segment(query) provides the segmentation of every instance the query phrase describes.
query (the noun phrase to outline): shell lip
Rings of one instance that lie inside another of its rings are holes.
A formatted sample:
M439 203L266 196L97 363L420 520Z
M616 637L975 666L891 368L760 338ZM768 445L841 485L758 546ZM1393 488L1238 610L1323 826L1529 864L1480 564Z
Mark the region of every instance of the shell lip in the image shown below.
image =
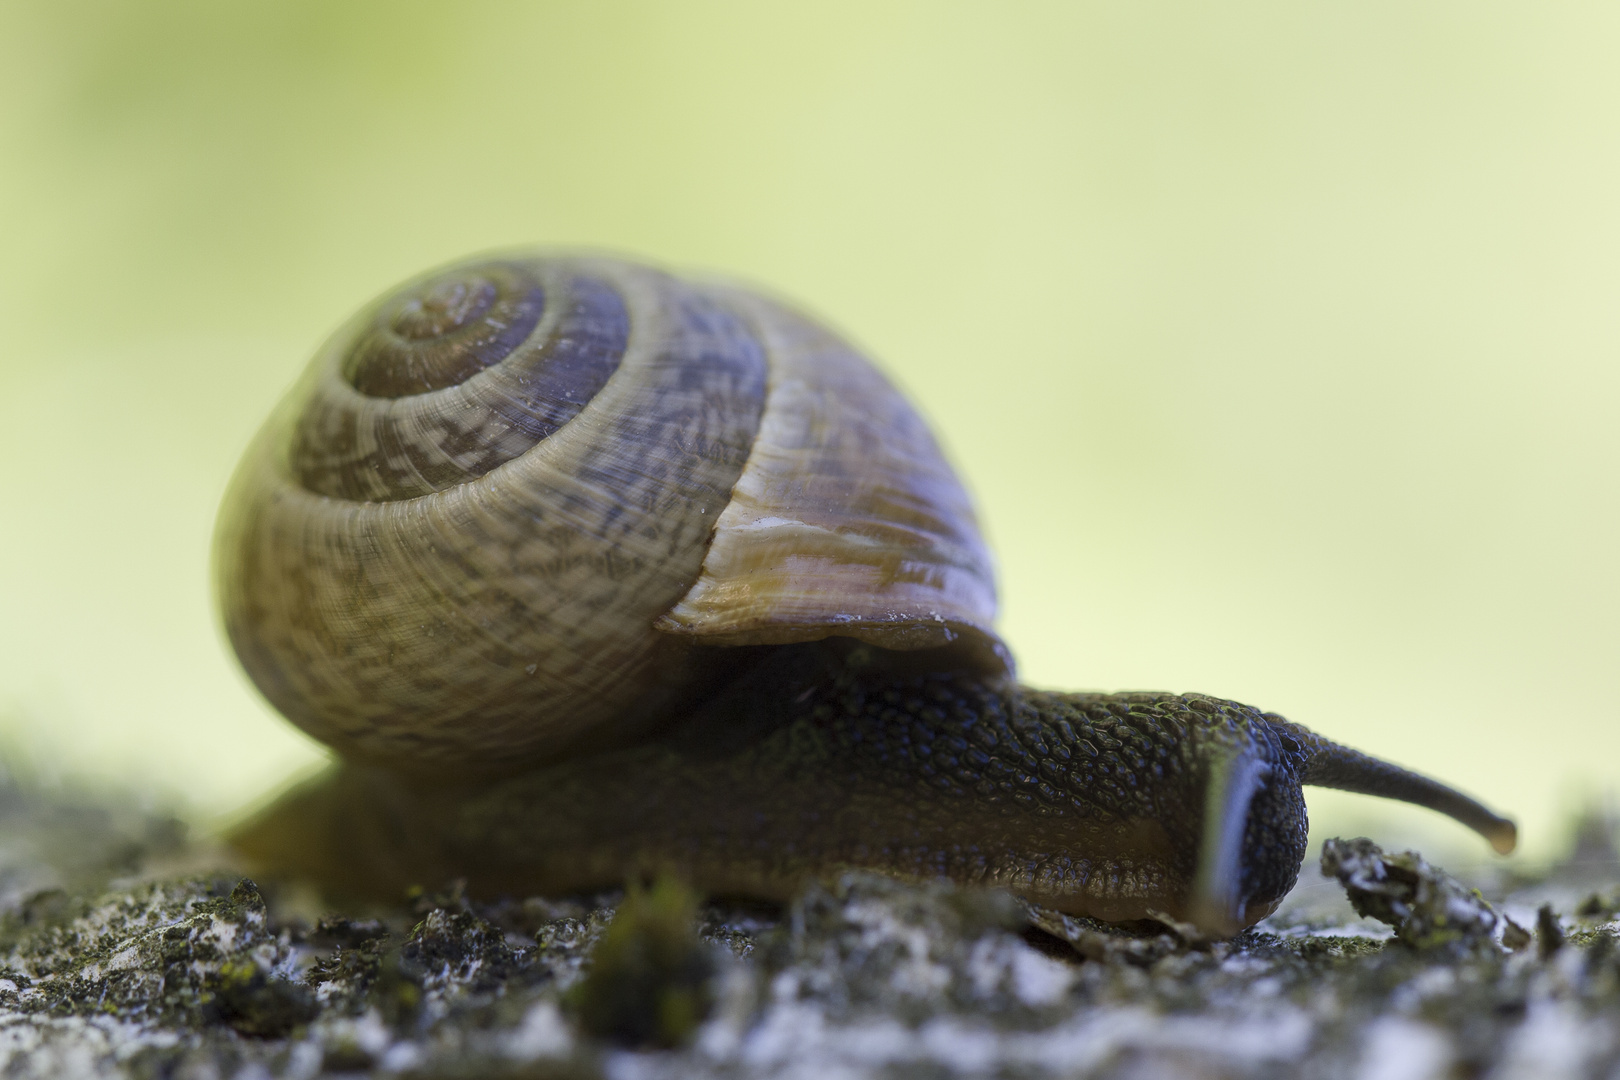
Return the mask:
M1010 650L992 630L970 623L938 616L924 620L908 614L885 618L851 616L837 621L806 623L756 621L719 628L690 623L666 613L653 623L660 632L693 640L698 645L721 647L796 644L839 638L849 639L893 653L928 653L937 657L948 657L947 666L960 667L989 678L1016 678L1016 666Z

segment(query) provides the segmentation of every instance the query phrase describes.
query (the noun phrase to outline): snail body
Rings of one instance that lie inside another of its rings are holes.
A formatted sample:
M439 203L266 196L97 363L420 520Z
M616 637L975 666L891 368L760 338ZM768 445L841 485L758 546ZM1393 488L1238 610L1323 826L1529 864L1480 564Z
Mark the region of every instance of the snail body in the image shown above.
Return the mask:
M519 254L460 264L417 279L365 309L330 341L250 450L221 512L215 566L226 630L248 673L278 710L339 752L343 764L238 830L233 842L258 864L366 894L457 876L485 890L580 891L667 869L714 893L781 897L839 866L1005 887L1059 909L1119 922L1162 913L1226 933L1264 917L1295 882L1307 837L1301 783L1318 783L1406 799L1450 813L1510 850L1514 827L1451 789L1337 746L1272 714L1202 695L1051 695L1017 685L1010 656L994 631L994 573L968 498L916 412L861 356L824 328L773 299L608 259Z

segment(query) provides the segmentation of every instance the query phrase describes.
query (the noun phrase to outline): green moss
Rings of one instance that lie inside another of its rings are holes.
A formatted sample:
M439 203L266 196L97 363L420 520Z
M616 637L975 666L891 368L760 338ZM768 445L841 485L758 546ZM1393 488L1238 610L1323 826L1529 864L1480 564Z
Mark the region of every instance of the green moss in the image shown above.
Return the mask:
M663 876L647 891L633 883L613 920L592 951L588 973L571 998L583 1028L593 1035L626 1045L674 1047L685 1043L712 1007L713 952L697 937L697 895L677 880Z
M1301 958L1312 961L1355 961L1378 954L1384 950L1386 941L1359 936L1320 935L1298 939L1296 947Z
M246 958L223 962L207 982L200 1000L206 1006L211 1004L215 1013L225 1024L245 1035L269 1038L288 1036L296 1027L314 1020L319 1011L311 994L299 984L271 977L256 963Z

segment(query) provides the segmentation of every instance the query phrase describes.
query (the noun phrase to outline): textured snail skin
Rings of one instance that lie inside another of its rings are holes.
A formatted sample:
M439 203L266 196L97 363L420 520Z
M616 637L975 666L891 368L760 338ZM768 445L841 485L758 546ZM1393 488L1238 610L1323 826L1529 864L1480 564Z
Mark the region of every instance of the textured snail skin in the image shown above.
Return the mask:
M914 880L944 879L1007 889L1061 910L1113 921L1141 920L1156 911L1185 919L1198 872L1210 761L1246 753L1264 764L1269 775L1250 800L1242 837L1236 917L1245 925L1267 914L1295 882L1305 847L1307 821L1299 780L1306 753L1298 729L1249 707L1198 695L1045 693L958 674L897 672L869 649L802 646L771 650L725 693L659 739L529 771L491 786L435 788L376 768L350 767L322 780L237 836L236 844L260 860L363 894L394 896L409 885L464 876L475 892L573 893L665 871L690 877L715 894L786 899L811 879L847 866L872 869Z
M1273 714L1201 694L1053 694L948 670L925 672L929 659L831 643L754 650L750 668L708 704L654 739L531 770L494 784L433 784L373 766L343 765L283 799L232 838L256 866L321 882L339 893L385 899L424 883L463 878L474 893L578 893L668 871L693 881L713 895L786 900L810 881L850 867L906 878L1004 888L1058 910L1118 923L1171 916L1218 935L1230 934L1270 914L1297 879L1308 836L1304 782L1402 798L1457 816L1505 851L1513 847L1514 826L1444 786L1333 744ZM1248 772L1227 805L1210 796L1223 763L1227 780Z
M1339 746L1256 708L1195 694L1056 694L1020 687L994 630L994 577L967 498L921 420L875 369L834 335L775 301L712 283L694 284L615 260L516 255L471 262L418 279L367 308L333 338L248 454L222 510L215 560L226 629L251 677L289 718L338 750L344 762L237 829L230 839L259 872L300 875L339 892L382 898L460 877L476 892L575 893L669 871L714 894L781 899L841 867L1004 888L1059 910L1116 922L1169 916L1226 935L1269 914L1296 880L1308 835L1303 783L1409 800L1451 815L1511 851L1514 826L1450 788Z

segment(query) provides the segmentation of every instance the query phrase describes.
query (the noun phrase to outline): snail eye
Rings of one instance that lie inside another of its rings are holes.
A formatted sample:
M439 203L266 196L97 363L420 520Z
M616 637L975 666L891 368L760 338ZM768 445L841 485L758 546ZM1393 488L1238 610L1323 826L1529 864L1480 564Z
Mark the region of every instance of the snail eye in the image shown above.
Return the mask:
M544 293L538 281L519 267L499 264L457 269L420 283L384 305L352 346L343 364L343 376L358 392L373 398L400 398L449 388L506 359L533 333L545 309Z

